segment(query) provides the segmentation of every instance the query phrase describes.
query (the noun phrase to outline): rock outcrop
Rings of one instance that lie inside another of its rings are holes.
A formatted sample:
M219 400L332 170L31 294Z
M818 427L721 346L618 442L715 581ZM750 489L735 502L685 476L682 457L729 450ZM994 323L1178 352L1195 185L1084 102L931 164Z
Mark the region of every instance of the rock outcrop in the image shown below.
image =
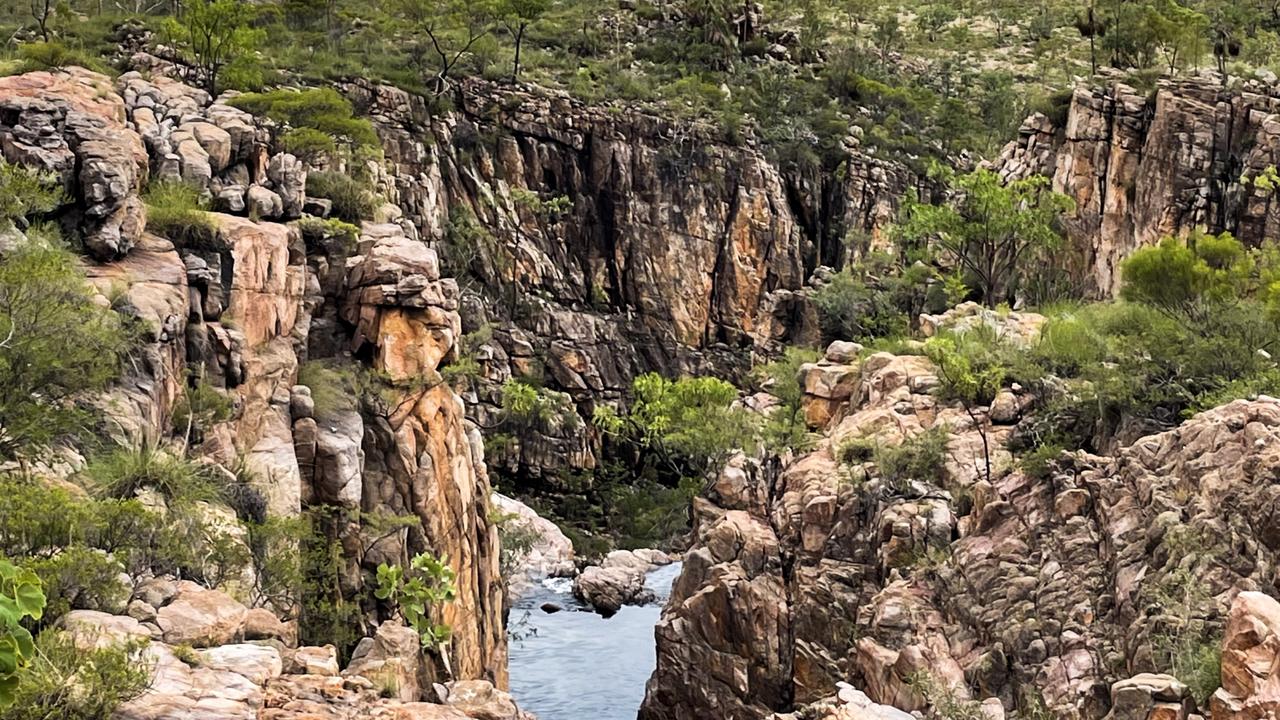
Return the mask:
M1117 81L1098 87L1083 86L1075 90L1059 119L1036 115L1025 122L1017 140L1006 147L995 166L1005 178L1041 174L1051 177L1053 188L1076 199L1077 213L1070 225L1069 267L1087 289L1102 297L1119 291L1119 262L1136 248L1156 243L1166 235L1182 235L1202 227L1212 232L1231 231L1247 244L1256 245L1280 232L1280 214L1273 191L1240 181L1256 177L1280 160L1280 89L1255 82L1245 83L1242 90L1224 90L1215 79L1161 80L1153 93L1143 92Z
M875 702L910 712L941 702L1010 713L1039 705L1057 718L1190 717L1196 706L1182 684L1156 687L1146 674L1164 671L1173 647L1189 651L1215 643L1225 625L1241 680L1214 707L1241 707L1248 696L1265 705L1268 659L1243 672L1252 647L1267 645L1264 619L1233 631L1225 611L1233 599L1280 593L1274 524L1276 467L1280 467L1280 400L1238 401L1197 416L1171 430L1139 439L1113 456L1063 455L1048 472L1032 475L1014 466L1005 446L1031 399L1006 390L990 408L976 408L973 416L934 397L935 372L926 358L878 353L853 361L853 348L840 347L802 374L847 379L806 382L806 387L849 387L848 393L811 392L805 402L823 407L809 417L826 435L815 449L778 468L741 458L731 464L696 510L696 540L657 629L658 661L640 717L650 720L719 715L757 719L822 700L847 681ZM946 454L929 477L883 477L866 449L897 444L944 426ZM1034 318L1019 317L1015 326L1035 326ZM1239 609L1233 615L1267 615L1264 611Z
M647 549L633 551L617 550L609 553L600 564L587 567L573 579L573 592L575 596L606 618L615 614L625 605L643 605L655 601L656 595L646 587L646 574L654 569L671 563L672 559L660 551Z
M425 689L417 686L418 640L416 633L402 626L385 625L340 674L333 647L298 647L286 637L250 638L253 624L246 619L253 612L222 593L183 583L155 582L135 602L162 601L159 614L193 597L201 598L205 611L184 611L182 620L165 629L127 617L89 611L72 611L59 622L82 649L133 645L151 676L145 693L117 707L110 720L461 720L531 720L531 715L521 712L509 696L486 681L456 681ZM227 631L215 638L205 632L211 623ZM186 637L203 640L204 649L192 650ZM227 609L235 608L240 623L229 622ZM421 701L428 694L435 702Z
M1270 596L1257 592L1243 592L1237 596L1231 607L1226 625L1221 664L1222 685L1209 701L1212 720L1242 720L1246 718L1274 717L1280 710L1280 603Z

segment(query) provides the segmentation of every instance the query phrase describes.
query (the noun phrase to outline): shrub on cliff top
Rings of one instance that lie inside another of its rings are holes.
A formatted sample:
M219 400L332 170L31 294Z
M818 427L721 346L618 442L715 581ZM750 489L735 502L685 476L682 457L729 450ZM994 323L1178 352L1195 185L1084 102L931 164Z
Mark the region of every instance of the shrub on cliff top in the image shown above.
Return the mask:
M371 122L366 119L354 117L353 107L347 99L329 87L299 90L281 89L260 93L248 93L229 99L228 104L256 115L264 116L291 127L283 140L290 152L335 152L339 143L354 147L377 147L378 138Z

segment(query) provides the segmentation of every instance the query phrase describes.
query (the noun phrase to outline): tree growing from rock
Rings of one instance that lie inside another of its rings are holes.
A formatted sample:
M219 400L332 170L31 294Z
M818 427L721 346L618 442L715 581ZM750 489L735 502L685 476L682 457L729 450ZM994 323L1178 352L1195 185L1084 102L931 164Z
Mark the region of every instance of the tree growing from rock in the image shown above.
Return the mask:
M900 227L902 237L909 242L927 243L941 250L955 265L963 270L987 307L993 308L1002 302L1012 300L1024 276L1026 263L1038 252L1054 250L1061 245L1060 216L1075 208L1070 197L1051 191L1048 178L1039 175L1005 183L993 172L983 169L961 175L936 163L929 174L950 187L950 201L938 205L910 202L905 210L906 220Z

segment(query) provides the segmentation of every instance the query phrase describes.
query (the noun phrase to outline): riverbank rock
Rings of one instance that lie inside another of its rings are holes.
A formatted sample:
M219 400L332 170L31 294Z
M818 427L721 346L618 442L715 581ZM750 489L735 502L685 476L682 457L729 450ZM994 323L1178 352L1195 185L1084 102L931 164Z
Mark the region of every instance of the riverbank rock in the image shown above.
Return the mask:
M519 501L495 492L491 498L492 507L503 516L501 521L507 538L518 538L520 543L529 547L517 557L513 567L505 569L508 597L514 599L526 592L539 579L549 577L570 577L576 573L574 548L571 541L556 524L540 516L531 508Z
M607 618L615 614L625 605L642 605L654 602L657 596L646 587L646 575L654 569L674 562L672 557L662 551L650 549L633 550L616 550L609 553L598 566L589 566L574 579L573 590L575 597L591 606L595 611Z

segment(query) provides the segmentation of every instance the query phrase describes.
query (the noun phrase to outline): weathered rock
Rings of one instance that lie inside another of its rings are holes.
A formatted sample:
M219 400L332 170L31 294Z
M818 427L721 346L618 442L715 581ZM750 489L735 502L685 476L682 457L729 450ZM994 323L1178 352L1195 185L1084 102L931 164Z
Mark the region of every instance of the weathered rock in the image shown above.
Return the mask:
M509 597L517 597L538 578L563 575L567 571L573 571L574 550L572 543L556 524L541 517L525 504L498 493L492 493L491 502L494 509L505 516L504 522L512 533L524 533L530 537L530 547L517 561L509 576L505 578Z
M1185 593L1189 576L1198 584L1188 597L1210 636L1224 621L1218 600L1255 587L1274 587L1280 535L1268 532L1279 501L1269 468L1280 465L1280 400L1237 401L1197 416L1175 429L1140 439L1112 457L1063 456L1048 477L1036 478L1014 470L1007 462L1008 428L938 402L919 381L933 372L924 358L874 355L864 361L860 387L825 441L775 474L752 475L739 466L698 505L698 535L658 628L658 661L641 717L697 717L728 708L732 717L761 718L830 696L838 682L849 680L874 702L909 711L929 710L914 681L923 676L989 716L997 713L992 697L1009 709L1024 692L1036 692L1055 717L1073 720L1128 717L1191 718L1194 708L1181 685L1148 676L1116 676L1122 660L1150 668L1150 647L1177 620L1147 611L1175 588ZM949 428L945 469L885 488L872 462L843 468L833 461L833 451L854 438L886 445L939 425ZM1250 692L1219 692L1214 705L1233 718ZM1259 661L1250 678L1268 678L1274 653ZM991 474L983 467L982 433L994 450ZM1224 672L1243 665L1224 654ZM1269 691L1256 701L1265 708Z
M652 602L656 597L645 586L645 569L622 566L609 567L591 566L582 571L573 581L573 590L575 597L586 603L604 617L610 617L615 614L625 605L637 605Z
M120 97L111 92L111 81L108 77L77 68L48 72L34 72L0 79L0 150L7 161L31 166L59 176L68 192L68 199L75 201L74 215L86 249L96 258L106 260L124 256L143 233L146 211L137 193L148 173L148 155L138 134L125 125L125 109Z
M1212 720L1238 720L1273 717L1280 711L1280 601L1258 592L1249 591L1238 594L1231 606L1224 635L1221 668L1222 685L1209 700Z
M248 610L241 604L222 592L206 589L194 583L184 581L179 584L177 592L173 599L158 610L156 622L164 633L165 642L172 645L190 645L196 647L205 647L228 644L240 635Z
M1034 173L1051 177L1053 189L1071 196L1077 202L1076 216L1068 225L1072 255L1082 255L1080 267L1071 267L1090 290L1103 297L1119 292L1120 262L1138 247L1152 245L1167 235L1183 235L1202 227L1214 233L1228 229L1248 245L1257 245L1280 230L1280 220L1264 188L1241 185L1241 177L1253 178L1274 162L1274 153L1280 145L1280 129L1271 116L1280 109L1280 97L1255 87L1226 92L1215 79L1193 78L1161 80L1153 94L1118 81L1082 85L1075 90L1061 125L1040 114L1026 120L1016 141L1007 145L995 167L1003 177L1024 177Z
M393 621L388 621L380 625L373 637L363 639L353 652L351 661L343 672L343 676L360 676L388 690L394 697L407 702L418 700L423 696L423 689L419 681L421 666L421 643L418 634L412 629Z
M307 646L298 648L287 656L286 670L291 674L329 676L337 676L340 671L336 648L330 644L322 647Z

